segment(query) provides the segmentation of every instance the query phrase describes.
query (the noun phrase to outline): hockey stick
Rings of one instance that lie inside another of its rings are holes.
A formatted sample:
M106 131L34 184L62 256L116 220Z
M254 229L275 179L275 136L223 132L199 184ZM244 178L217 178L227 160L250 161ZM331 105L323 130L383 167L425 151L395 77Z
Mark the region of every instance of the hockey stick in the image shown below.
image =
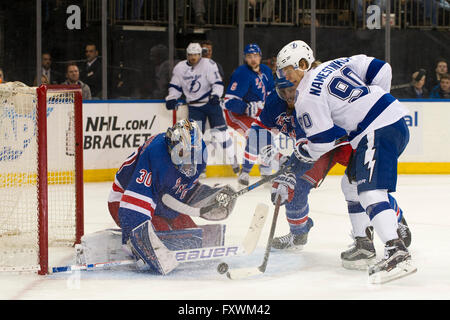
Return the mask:
M200 208L199 215L201 217L205 214L209 212L210 210L219 206L226 206L229 202L246 193L251 191L256 188L277 177L277 176L286 172L291 167L286 165L282 167L279 171L271 175L266 176L251 185L244 188L234 193L223 198L220 198L221 194L217 194L216 202L210 205Z
M243 241L240 245L221 246L180 250L174 251L176 260L180 263L200 261L222 259L228 257L246 255L251 254L254 250L260 237L268 212L268 206L259 202L251 221L249 229ZM70 265L51 268L50 272L55 273L77 271L86 271L103 269L118 266L133 265L137 261L133 259L121 260L88 264L74 265Z
M266 176L251 185L244 188L230 195L226 194L220 193L216 196L216 201L213 203L204 207L198 208L184 203L168 194L164 194L162 197L162 201L165 205L171 209L193 217L199 217L204 218L207 220L215 220L206 216L211 210L220 206L226 207L229 202L246 193L258 187L275 178L279 175L285 172L289 169L289 166L283 166L280 170L275 173L271 175Z
M273 218L269 235L262 264L258 267L251 267L232 269L226 273L228 278L234 280L241 279L262 274L265 272L267 266L270 253L275 231L278 216L280 207L281 206L280 201L280 196L279 196L276 203Z

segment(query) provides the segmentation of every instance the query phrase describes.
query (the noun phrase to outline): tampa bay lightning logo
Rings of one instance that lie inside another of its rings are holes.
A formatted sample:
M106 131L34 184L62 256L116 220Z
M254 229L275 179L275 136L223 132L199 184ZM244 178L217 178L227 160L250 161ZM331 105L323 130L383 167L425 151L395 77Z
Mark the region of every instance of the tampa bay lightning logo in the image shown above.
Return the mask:
M191 81L190 86L189 92L191 93L195 93L199 91L201 87L201 83L197 80L202 76L200 75L195 75L193 80Z

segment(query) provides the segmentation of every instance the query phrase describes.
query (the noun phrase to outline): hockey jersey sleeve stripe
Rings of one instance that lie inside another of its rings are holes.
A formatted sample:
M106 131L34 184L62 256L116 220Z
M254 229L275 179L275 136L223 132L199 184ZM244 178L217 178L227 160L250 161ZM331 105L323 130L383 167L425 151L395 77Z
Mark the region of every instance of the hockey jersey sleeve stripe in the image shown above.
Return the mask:
M209 91L207 92L199 98L193 101L189 101L189 104L192 104L202 102L200 101L208 97L209 97L212 91Z
M136 211L151 217L154 213L154 209L150 203L134 197L127 195L124 194L121 199L120 206L122 208L126 208L131 210Z
M243 100L242 99L242 98L238 96L230 94L226 94L224 100L233 99Z
M222 81L218 81L213 84L215 84L224 86L224 82Z
M259 156L251 154L246 151L244 153L244 158L250 162L253 163L257 161L258 157Z
M380 115L390 104L397 99L390 94L386 93L375 103L369 111L364 118L358 125L355 131L350 132L349 137L349 141L353 140L357 136L361 133Z
M252 126L256 125L260 127L270 131L272 129L266 126L261 122L259 118L257 119L256 119L254 123L253 122Z
M178 86L171 83L169 83L169 88L173 88L177 90L182 93L183 92L181 87Z
M332 127L332 128L309 137L307 139L313 143L327 143L335 141L338 138L337 133L335 127Z
M377 59L374 58L369 65L366 75L366 81L365 81L367 85L370 85L380 70L384 65L387 62Z
M124 190L117 184L115 183L117 182L114 182L112 187L113 191L117 192L124 193Z

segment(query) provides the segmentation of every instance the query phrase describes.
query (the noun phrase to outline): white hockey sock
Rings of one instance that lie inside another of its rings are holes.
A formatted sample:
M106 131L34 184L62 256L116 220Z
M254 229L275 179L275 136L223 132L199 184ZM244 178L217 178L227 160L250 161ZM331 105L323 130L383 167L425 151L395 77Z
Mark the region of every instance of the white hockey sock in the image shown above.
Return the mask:
M379 213L373 218L371 222L376 232L382 241L385 243L390 240L396 239L399 237L397 233L397 218L394 210L388 209Z
M350 219L352 226L352 231L354 236L357 237L365 237L367 236L365 231L367 227L371 225L370 219L369 218L367 214L363 211L364 212L357 213L353 213L349 214Z

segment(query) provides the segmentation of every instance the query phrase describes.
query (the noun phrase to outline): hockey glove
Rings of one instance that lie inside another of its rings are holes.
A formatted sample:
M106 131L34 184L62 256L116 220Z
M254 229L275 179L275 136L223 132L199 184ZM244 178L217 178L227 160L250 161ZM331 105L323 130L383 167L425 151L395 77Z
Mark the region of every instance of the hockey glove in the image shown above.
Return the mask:
M296 176L292 173L284 173L275 178L272 185L271 194L271 201L275 204L279 195L280 197L280 204L282 205L287 202L291 202L294 196L295 187L296 181Z
M298 160L299 160L305 163L314 163L316 160L311 157L309 153L306 149L305 146L307 145L308 141L306 140L302 141L298 141L295 146L294 149L294 153Z
M220 104L220 100L218 96L216 95L212 95L209 97L209 101L208 104L213 105L218 105Z
M253 118L257 117L260 113L264 106L264 102L262 101L252 101L247 104L246 112L245 113L249 116Z
M169 110L176 110L178 106L178 101L175 99L170 99L172 100L167 100L166 103L166 108Z

